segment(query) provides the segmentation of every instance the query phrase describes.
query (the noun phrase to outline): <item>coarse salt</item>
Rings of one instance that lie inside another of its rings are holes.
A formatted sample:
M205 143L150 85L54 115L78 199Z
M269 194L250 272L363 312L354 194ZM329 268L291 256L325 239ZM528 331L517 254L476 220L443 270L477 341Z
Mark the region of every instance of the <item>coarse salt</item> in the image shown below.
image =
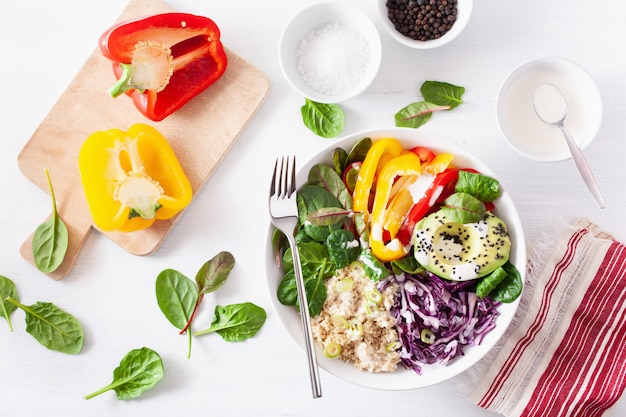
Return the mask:
M328 96L335 96L345 94L359 85L363 78L367 69L370 53L368 44L359 33L346 27L342 23L334 22L308 31L296 50L297 68L303 81L312 89L321 94Z

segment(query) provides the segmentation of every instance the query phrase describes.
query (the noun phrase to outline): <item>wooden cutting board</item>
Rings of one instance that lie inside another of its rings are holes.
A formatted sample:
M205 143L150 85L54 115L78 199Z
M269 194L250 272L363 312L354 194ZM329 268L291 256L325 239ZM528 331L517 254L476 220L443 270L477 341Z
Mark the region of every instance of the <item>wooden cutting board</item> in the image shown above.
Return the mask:
M228 59L227 69L218 81L175 113L160 122L152 122L138 112L128 97L111 98L107 90L115 81L110 61L95 50L19 154L18 165L23 174L43 190L49 192L44 170L48 168L56 196L58 212L69 229L69 249L63 263L56 271L48 275L57 281L69 273L86 238L94 226L82 188L78 166L78 153L84 141L92 132L117 128L126 131L134 123L145 123L154 126L169 140L189 179L196 196L264 101L270 89L269 81L265 75L225 46ZM148 255L160 246L183 212L174 218L166 221L157 221L150 229L129 233L105 233L109 238L130 253L137 255ZM173 10L158 0L132 0L117 20L122 20ZM31 234L20 248L21 255L34 266ZM33 233L37 226L33 223Z

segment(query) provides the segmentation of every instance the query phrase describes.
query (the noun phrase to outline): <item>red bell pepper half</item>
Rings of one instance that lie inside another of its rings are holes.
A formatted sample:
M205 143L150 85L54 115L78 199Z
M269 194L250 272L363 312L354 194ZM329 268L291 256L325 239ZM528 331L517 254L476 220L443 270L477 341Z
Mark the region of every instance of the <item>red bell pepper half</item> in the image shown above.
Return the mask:
M124 93L129 95L140 112L152 121L160 121L177 110L194 97L210 86L222 76L227 66L227 57L220 39L219 27L209 18L185 13L165 13L123 22L112 27L101 36L99 45L102 54L113 62L113 70L118 81L109 91L114 98Z

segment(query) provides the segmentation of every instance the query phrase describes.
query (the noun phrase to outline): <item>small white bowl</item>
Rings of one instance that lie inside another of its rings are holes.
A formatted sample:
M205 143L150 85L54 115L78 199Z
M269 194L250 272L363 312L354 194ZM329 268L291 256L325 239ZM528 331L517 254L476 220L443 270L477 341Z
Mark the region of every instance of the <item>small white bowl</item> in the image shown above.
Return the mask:
M383 25L392 38L406 46L417 49L430 49L439 47L447 44L456 38L465 28L469 22L473 7L473 0L458 0L457 7L457 19L449 31L439 38L425 41L417 40L413 39L397 30L391 21L388 16L387 0L377 0L378 11Z
M602 118L602 100L596 84L588 72L579 65L567 59L559 57L544 57L524 62L510 73L500 87L496 104L496 115L501 132L510 146L520 154L530 159L545 162L552 162L565 160L571 157L565 140L560 129L542 122L534 111L533 102L534 91L541 83L551 83L560 89L568 102L568 112L564 125L582 150L591 143L599 131Z
M314 101L322 103L337 103L345 101L362 93L373 81L379 69L382 53L380 37L372 21L360 10L347 4L337 3L319 3L303 9L290 20L283 31L279 48L279 59L282 71L289 84L301 95ZM356 53L360 53L353 62L363 58L364 64L362 68L350 68L350 71L337 71L345 57ZM336 42L321 56L316 56L314 50L322 45L328 45L329 39L357 40L347 51L341 48L343 42ZM306 66L314 66L313 72L318 72L306 82L303 78L308 76ZM308 41L309 48L302 47L303 40ZM318 74L330 73L328 77L319 78ZM362 43L362 48L356 52L356 45ZM306 59L319 58L312 63ZM313 54L307 57L306 52ZM320 36L312 36L316 32Z

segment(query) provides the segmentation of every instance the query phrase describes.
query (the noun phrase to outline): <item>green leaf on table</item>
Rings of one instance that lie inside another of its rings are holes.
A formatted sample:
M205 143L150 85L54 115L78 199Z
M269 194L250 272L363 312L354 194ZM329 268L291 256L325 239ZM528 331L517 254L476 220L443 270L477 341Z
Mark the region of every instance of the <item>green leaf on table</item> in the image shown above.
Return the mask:
M425 101L440 106L449 106L449 109L453 109L464 102L461 98L465 92L465 88L444 82L436 81L425 81L421 86L420 91Z
M86 401L107 391L115 390L118 400L128 400L138 397L148 390L155 386L164 376L164 369L162 360L159 354L153 350L143 346L141 349L134 349L124 356L119 365L113 372L113 382L103 388L85 396Z
M75 317L59 308L53 304L48 302L37 302L30 306L23 305L11 297L7 297L7 301L26 312L26 331L30 334L41 344L51 350L69 354L74 354L79 353L82 349L84 339L82 327Z
M161 310L170 323L178 329L182 329L187 323L195 307L198 296L198 289L192 281L180 272L172 269L165 269L157 276L156 283L156 296L158 305Z
M0 317L4 317L7 321L10 331L13 331L12 323L10 317L13 312L17 310L17 306L5 300L9 297L15 300L19 300L17 289L14 282L8 278L4 276L0 275Z
M32 242L32 248L35 264L41 272L48 273L55 271L63 261L67 252L69 236L67 228L65 224L58 214L55 195L51 180L47 169L45 172L50 191L52 202L52 214L48 220L38 226L34 234Z
M344 125L344 113L342 108L336 104L328 104L315 102L305 98L305 103L301 108L301 114L303 122L307 128L317 135L326 138L332 138L337 136L343 131Z
M443 106L428 102L423 101L412 103L406 106L394 115L396 127L418 128L428 122L435 111L449 110L450 106Z
M210 327L207 329L194 333L195 337L212 332L218 333L225 341L232 342L240 342L252 337L258 332L263 325L266 319L266 313L264 309L250 302L235 304L224 306L217 305L215 309L215 315Z
M165 269L157 277L155 286L157 302L159 307L169 322L178 329L185 330L189 327L189 324L197 305L199 294L198 288L194 282L178 271L171 269ZM188 332L188 349L187 358L191 356L192 336L191 331Z
M208 261L201 267L196 276L196 281L200 295L202 295L214 292L220 288L226 281L235 264L235 260L232 254L226 251L222 251Z

